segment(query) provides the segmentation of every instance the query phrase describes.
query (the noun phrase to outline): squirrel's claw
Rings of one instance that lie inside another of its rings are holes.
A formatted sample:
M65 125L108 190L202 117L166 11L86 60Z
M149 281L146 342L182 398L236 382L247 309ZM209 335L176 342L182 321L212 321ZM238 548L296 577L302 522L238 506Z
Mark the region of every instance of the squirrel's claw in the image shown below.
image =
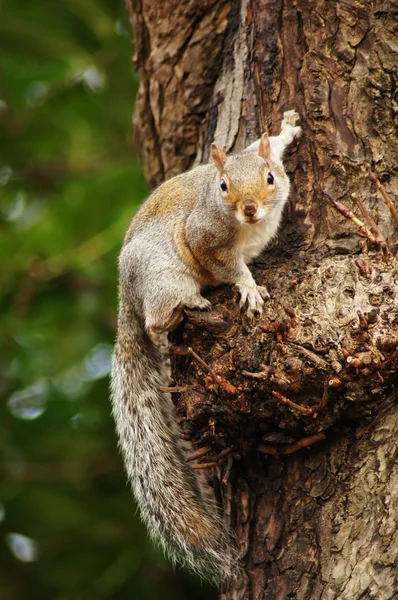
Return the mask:
M258 286L251 286L244 284L237 284L237 287L240 294L240 300L239 305L241 309L247 308L246 313L248 317L252 318L255 313L262 314L263 309L264 301L259 290Z
M211 302L210 301L199 294L198 295L192 296L186 299L183 304L187 308L201 310L211 310L212 306Z
M261 296L264 301L270 299L270 295L266 287L264 286L257 286L257 289Z

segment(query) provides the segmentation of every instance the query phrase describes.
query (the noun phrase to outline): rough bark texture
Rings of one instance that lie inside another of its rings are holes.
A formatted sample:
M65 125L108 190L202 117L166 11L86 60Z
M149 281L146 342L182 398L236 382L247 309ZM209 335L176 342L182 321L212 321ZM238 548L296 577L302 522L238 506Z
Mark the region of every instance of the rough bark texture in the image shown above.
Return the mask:
M396 86L398 63L396 39L397 5L390 1L340 0L246 0L164 1L126 0L135 33L136 64L142 78L135 116L135 136L148 179L153 185L206 159L213 139L228 151L241 150L266 128L276 133L284 110L295 108L300 114L304 138L288 154L286 162L293 188L280 236L253 269L258 283L266 282L272 296L261 319L251 323L239 315L234 291L224 287L209 294L215 308L204 327L194 317L172 336L173 372L176 384L186 389L175 397L186 433L199 447L209 447L198 462L217 463L220 497L237 538L245 570L237 581L220 589L221 599L386 600L398 597L398 410L396 400L398 353L398 226L364 167L370 165L397 206L398 163ZM335 209L330 200L341 201L364 221L351 195L361 198L389 242L390 252L384 257L378 244L361 245L357 227ZM182 355L189 345L213 369L213 375L191 355Z

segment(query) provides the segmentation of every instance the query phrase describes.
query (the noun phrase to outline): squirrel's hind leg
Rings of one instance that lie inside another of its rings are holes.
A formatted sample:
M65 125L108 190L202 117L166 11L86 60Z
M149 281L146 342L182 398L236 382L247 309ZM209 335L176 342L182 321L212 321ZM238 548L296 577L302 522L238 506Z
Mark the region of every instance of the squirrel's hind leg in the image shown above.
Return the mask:
M293 140L301 135L301 127L296 124L299 119L299 116L295 110L284 111L283 119L281 125L281 130L279 136L271 137L269 139L271 146L272 154L276 157L280 159L285 149Z
M211 302L205 298L199 293L197 293L187 298L183 303L183 307L200 310L211 310L212 306Z
M191 309L208 310L211 308L211 303L200 294L200 286L192 279L182 276L177 277L177 282L175 273L169 277L165 275L162 280L157 282L156 290L151 293L144 301L144 306L145 324L146 328L156 332L173 330L177 327L184 317L183 309L186 307Z

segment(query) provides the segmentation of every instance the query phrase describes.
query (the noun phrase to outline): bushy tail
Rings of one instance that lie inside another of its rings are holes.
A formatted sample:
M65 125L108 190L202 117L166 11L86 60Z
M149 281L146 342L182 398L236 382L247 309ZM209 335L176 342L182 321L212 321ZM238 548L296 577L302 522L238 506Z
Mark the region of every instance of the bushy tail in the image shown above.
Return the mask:
M136 314L122 309L119 318L119 327L113 362L112 381L113 411L127 473L143 519L154 541L159 543L174 562L178 561L204 577L217 580L231 578L237 573L238 561L230 537L217 513L217 507L206 496L195 473L185 460L178 442L178 435L173 414L174 409L170 396L157 390L163 383L161 373L161 356L145 331L141 321Z

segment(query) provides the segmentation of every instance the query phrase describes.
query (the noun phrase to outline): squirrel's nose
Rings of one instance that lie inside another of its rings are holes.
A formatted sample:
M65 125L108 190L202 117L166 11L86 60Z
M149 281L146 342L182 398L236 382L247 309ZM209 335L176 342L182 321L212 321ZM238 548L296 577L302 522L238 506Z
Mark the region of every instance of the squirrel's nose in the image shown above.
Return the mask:
M246 203L244 206L243 211L246 216L252 217L256 214L257 210L257 206L253 203Z

